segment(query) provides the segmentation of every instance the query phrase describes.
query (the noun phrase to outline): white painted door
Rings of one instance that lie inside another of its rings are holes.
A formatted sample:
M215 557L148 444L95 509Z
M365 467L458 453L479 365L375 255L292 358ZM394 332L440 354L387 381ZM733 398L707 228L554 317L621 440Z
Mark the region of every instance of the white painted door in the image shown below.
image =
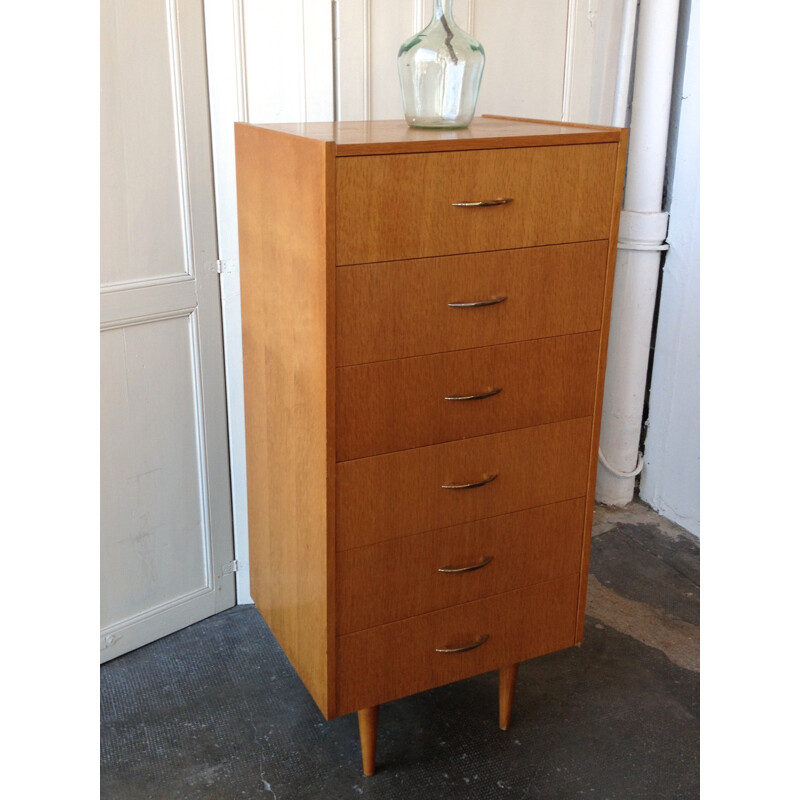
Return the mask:
M101 660L115 657L235 604L233 545L219 285L202 0L101 0Z

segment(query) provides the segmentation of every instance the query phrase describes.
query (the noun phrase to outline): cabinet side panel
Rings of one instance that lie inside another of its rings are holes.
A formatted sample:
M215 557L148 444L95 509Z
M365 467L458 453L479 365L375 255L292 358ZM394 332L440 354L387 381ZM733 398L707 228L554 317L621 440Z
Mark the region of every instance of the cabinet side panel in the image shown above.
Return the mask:
M586 499L586 516L584 528L584 543L579 588L579 597L576 627L576 643L580 643L583 639L587 585L588 579L596 477L602 415L605 373L617 248L619 224L625 177L628 135L628 130L623 128L620 132L620 139L618 147L612 205L601 330L600 353L598 364L592 431L592 439Z
M324 715L331 715L329 638L332 589L328 529L332 513L329 464L333 452L327 434L333 408L329 390L333 358L329 358L332 299L329 295L328 244L332 210L329 176L334 166L332 145L237 123L236 148L243 348L251 593L258 608Z

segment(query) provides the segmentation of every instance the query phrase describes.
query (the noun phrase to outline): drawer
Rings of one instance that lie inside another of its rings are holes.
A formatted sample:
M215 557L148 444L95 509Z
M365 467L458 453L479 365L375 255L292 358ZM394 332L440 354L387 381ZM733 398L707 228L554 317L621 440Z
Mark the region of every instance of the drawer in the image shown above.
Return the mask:
M473 438L340 463L336 464L336 549L343 550L393 538L437 529L578 497L586 496L593 419L587 417L557 423ZM478 484L475 488L446 489L442 486Z
M391 540L341 552L336 557L336 600L337 634L345 634L579 572L584 528L585 498L481 520L468 524ZM463 572L442 572L441 569L461 569L481 564L486 566Z
M348 635L337 637L337 713L342 714L392 700L571 646L575 643L578 589L578 576L574 575ZM436 648L452 648L474 642L487 635L488 639L481 646L459 653L439 653Z
M337 365L342 366L595 330L601 327L607 252L607 241L592 242L386 263L349 266L336 270ZM507 299L489 306L453 307L451 303L471 303L496 300L502 296Z
M600 338L599 331L565 336L336 369L336 460L341 461L584 416L592 415Z
M336 162L336 263L342 265L524 247L609 238L618 145L610 143L415 154L339 157ZM511 197L510 203L485 207L456 207L453 203L490 201Z

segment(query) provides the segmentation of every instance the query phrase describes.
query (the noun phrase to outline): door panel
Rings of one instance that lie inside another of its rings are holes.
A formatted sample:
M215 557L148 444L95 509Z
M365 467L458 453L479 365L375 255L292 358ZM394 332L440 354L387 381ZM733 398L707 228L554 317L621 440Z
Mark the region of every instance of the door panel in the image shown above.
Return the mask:
M108 506L104 521L107 531L102 566L104 575L126 576L127 592L119 592L117 582L104 581L101 603L103 627L121 623L133 612L179 602L193 594L211 590L207 492L203 472L204 453L201 404L195 390L198 385L197 365L192 357L197 344L196 313L105 330L101 340L101 359L105 367L103 385L104 414L101 440L104 468L102 479Z
M233 605L235 598L232 570L233 547L219 291L202 6L201 0L103 0L101 7L101 639L101 661L114 657Z
M167 2L132 3L107 1L103 5L103 43L102 96L104 116L103 161L103 213L104 235L101 242L102 286L191 274L191 249L186 236L189 220L186 213L189 200L186 194L186 165L177 139L185 126L182 104L182 85L172 85L173 66L177 67L175 48L179 43L175 29L174 4Z

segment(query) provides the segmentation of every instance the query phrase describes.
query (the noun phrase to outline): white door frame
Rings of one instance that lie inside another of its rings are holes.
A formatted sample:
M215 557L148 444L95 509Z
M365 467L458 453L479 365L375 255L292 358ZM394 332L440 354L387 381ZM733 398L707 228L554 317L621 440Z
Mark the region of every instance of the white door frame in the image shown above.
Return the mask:
M237 604L253 603L250 594L246 469L241 324L233 121L249 121L247 103L246 66L243 25L244 0L206 0L204 6L209 95L221 294L230 458L235 558L237 562L236 582Z

